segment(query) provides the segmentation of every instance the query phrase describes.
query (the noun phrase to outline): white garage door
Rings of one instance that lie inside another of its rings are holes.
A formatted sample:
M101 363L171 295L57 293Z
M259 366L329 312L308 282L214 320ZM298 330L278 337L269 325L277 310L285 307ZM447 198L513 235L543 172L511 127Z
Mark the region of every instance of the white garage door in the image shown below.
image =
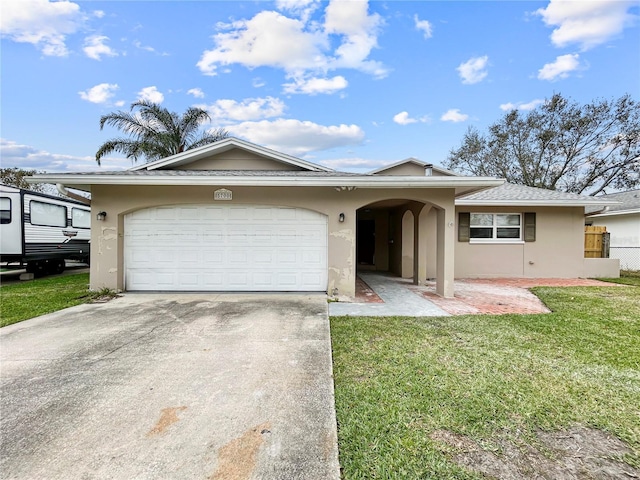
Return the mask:
M311 211L297 208L233 205L186 205L144 209L125 216L125 284L127 290L192 291L327 291L327 216Z

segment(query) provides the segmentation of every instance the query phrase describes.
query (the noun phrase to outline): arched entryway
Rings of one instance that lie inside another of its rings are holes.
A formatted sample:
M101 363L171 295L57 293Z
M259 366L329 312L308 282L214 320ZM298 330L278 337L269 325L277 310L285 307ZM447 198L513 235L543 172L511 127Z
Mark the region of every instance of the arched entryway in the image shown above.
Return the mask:
M438 207L429 203L406 199L389 199L368 204L357 210L357 270L387 272L406 278L412 278L416 284L427 279L428 271L435 277L436 267L436 238L437 222L431 221Z

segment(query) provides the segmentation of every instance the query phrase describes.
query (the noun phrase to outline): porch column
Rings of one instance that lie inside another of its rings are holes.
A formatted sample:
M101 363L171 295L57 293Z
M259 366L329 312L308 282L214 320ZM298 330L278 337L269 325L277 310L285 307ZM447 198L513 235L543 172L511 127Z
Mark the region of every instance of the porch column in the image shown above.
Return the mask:
M454 226L455 208L452 201L446 208L437 210L437 260L436 283L436 293L446 298L452 298L454 295L454 255L455 243Z
M424 281L426 278L426 247L420 243L426 243L426 236L421 234L420 229L421 224L420 219L420 214L425 205L422 204L418 205L412 206L411 210L413 214L414 226L413 231L414 235L413 242L413 285L419 285L420 281Z

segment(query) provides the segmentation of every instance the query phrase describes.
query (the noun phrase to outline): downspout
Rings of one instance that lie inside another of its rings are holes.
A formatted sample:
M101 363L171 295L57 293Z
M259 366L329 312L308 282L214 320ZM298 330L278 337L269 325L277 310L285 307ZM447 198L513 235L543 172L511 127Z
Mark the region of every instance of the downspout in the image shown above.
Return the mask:
M81 196L69 191L63 184L57 182L56 186L58 190L61 194L90 206L91 204L91 200L85 197Z

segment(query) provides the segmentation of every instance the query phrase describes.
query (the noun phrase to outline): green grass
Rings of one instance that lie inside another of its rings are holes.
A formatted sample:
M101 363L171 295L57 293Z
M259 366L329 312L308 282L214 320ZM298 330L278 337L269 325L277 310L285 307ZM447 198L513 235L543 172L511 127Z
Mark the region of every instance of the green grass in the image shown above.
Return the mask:
M340 457L345 479L437 478L472 479L483 477L456 465L447 446L429 437L434 431L445 430L467 436L489 450L499 450L498 436L510 434L533 440L537 429L553 430L582 425L607 431L617 436L629 445L634 452L624 459L636 468L640 467L640 297L636 288L608 287L582 287L578 288L538 288L534 291L554 312L544 315L467 316L432 318L389 318L335 317L331 319Z
M1 306L0 311L0 327L2 327L31 318L87 302L96 296L88 290L89 273L78 274L38 279L24 283L7 285L0 287Z
M627 285L640 286L640 271L621 270L620 274L620 278L604 278L598 279L605 281L615 283L623 284Z

